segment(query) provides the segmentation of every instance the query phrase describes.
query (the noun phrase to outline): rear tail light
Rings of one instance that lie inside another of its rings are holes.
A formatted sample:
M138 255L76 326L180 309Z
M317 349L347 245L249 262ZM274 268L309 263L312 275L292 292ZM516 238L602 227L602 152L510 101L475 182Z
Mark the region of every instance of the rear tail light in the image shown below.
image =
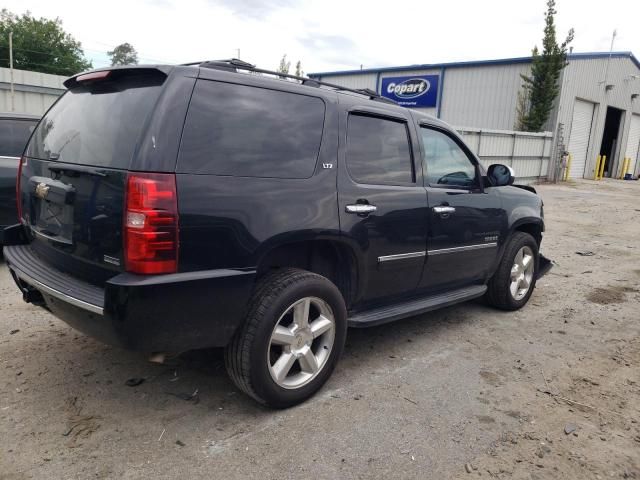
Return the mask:
M174 174L145 173L132 172L128 175L124 219L124 244L125 266L127 271L140 274L159 274L176 272L178 265L178 217L176 180Z
M27 161L26 157L22 157L19 161L18 171L16 181L16 196L18 219L19 223L23 222L22 206L21 191L21 182L22 170Z

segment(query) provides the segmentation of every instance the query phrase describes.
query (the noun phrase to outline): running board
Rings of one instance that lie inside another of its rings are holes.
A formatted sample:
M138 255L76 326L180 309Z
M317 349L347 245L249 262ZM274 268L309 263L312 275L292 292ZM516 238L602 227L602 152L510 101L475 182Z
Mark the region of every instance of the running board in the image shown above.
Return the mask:
M487 285L476 285L473 286L427 297L408 301L398 304L373 309L358 313L348 318L348 327L364 328L383 324L406 318L476 298L481 297L487 290Z

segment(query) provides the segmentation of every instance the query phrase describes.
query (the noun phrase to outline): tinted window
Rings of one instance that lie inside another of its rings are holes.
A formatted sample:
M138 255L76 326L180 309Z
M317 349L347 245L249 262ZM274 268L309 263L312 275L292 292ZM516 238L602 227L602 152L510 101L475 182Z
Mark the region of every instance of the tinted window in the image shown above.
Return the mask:
M411 153L407 128L404 122L360 115L350 115L348 121L347 144L347 166L350 174L357 183L399 185L414 182Z
M185 124L178 168L180 172L203 174L264 177L297 178L309 178L314 171L322 136L325 109L324 102L319 98L260 88L203 80L199 80L196 85Z
M149 73L140 73L98 82L89 86L81 86L68 91L59 100L48 112L38 127L30 143L27 156L70 163L119 168L128 168L147 117L156 101L165 75L154 70Z
M22 155L28 140L37 122L33 120L7 119L0 119L0 156L19 157Z
M457 143L449 136L439 131L423 127L420 129L424 148L424 159L426 167L426 174L427 182L432 185L448 185L468 187L476 184L476 173L475 166Z

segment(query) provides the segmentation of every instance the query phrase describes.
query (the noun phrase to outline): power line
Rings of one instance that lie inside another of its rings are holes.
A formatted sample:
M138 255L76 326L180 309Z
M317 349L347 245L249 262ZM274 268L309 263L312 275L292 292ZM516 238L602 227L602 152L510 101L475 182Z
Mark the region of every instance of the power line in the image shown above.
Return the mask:
M27 52L41 54L53 57L59 56L50 52L39 50L20 48L14 46L13 51ZM167 64L178 63L178 62L162 60L157 59L143 55L138 52L138 58L144 60L148 61L151 63ZM97 50L85 48L84 49L80 48L85 57L87 56L84 52L90 52L103 54L108 57L108 51ZM0 44L0 48L8 48L7 46Z

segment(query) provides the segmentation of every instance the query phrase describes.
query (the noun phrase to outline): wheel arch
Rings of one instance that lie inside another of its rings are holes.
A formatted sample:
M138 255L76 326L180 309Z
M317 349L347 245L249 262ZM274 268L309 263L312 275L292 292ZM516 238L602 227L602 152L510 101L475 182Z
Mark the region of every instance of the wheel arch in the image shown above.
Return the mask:
M529 217L520 218L512 223L505 238L504 238L499 247L499 251L494 264L489 273L487 281L493 276L501 262L505 252L506 246L515 232L522 232L530 234L536 241L539 249L542 239L543 233L545 228L543 219L539 217L527 216Z
M537 217L528 217L517 220L511 227L508 238L511 238L514 232L518 231L530 234L536 241L539 248L541 243L544 230L544 222L541 218Z
M360 285L362 260L358 256L355 249L341 238L337 237L325 237L321 238L309 238L291 239L281 242L274 242L259 255L256 269L258 278L274 270L282 268L298 268L322 275L334 283L342 294L348 309L357 297Z

